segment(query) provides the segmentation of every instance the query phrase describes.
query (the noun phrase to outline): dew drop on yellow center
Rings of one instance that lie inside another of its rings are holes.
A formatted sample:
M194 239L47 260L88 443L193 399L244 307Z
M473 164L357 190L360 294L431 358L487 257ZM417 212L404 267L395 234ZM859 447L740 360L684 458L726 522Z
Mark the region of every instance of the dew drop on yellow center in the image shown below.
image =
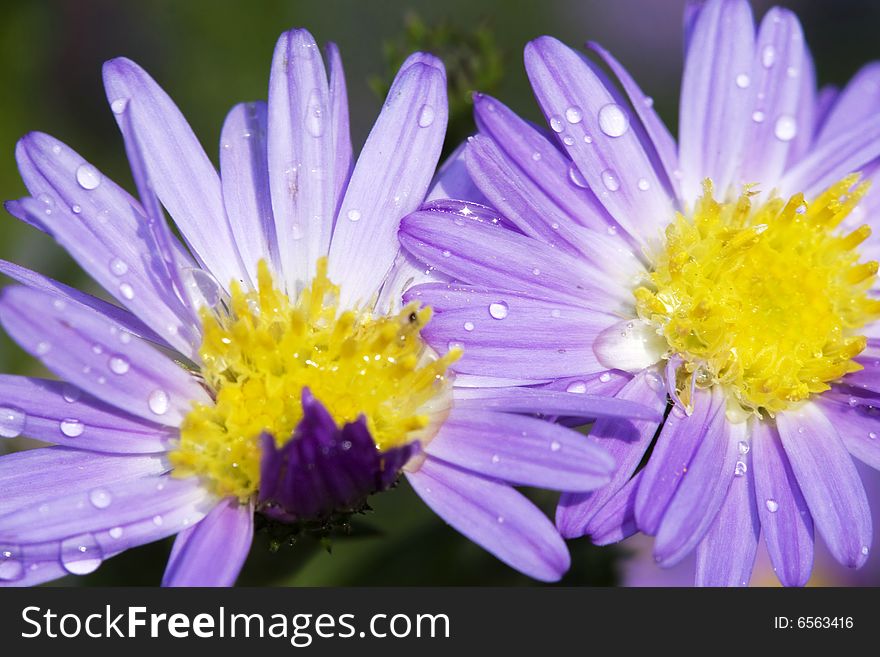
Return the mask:
M327 259L320 259L315 277L294 301L276 287L266 262L259 263L257 290L245 291L234 281L228 305L221 311L202 309L204 336L200 351L203 379L214 395L214 405L196 404L181 425L179 446L169 455L176 476L202 476L219 496L234 495L244 502L259 490L260 460L259 436L265 431L271 433L279 447L286 443L302 417L301 394L305 386L322 403L340 427L363 415L378 450L385 450L428 437L448 405L451 387L445 370L462 354L454 349L439 359L420 337L420 329L430 320L431 310L411 303L398 314L378 317L367 311L341 310L338 306L339 288L327 278Z
M808 204L800 193L787 200L776 197L757 205L749 188L734 202L722 203L715 201L710 180L690 217L680 215L666 228L664 249L652 256L653 269L643 285L634 290L638 317L654 325L667 341L670 355L677 354L684 360L677 375L682 394L687 394L690 378L695 375L698 386L723 385L728 392L729 406L768 417L829 388L829 383L862 367L853 360L867 345L859 329L880 316L880 301L868 297L878 268L877 262L860 262L856 247L871 234L867 225L846 233L839 227L867 190L867 184L858 184L858 176L850 176L834 185Z

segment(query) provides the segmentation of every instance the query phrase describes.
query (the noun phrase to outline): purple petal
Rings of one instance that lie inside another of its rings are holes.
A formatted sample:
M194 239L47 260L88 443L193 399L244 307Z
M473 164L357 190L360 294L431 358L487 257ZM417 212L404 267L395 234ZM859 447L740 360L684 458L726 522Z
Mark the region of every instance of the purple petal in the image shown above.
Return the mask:
M133 106L131 117L133 127L145 146L143 154L156 193L175 221L187 243L203 265L212 273L221 285L226 286L233 280L242 280L244 271L233 242L223 203L219 176L184 117L170 98L140 66L125 58L117 58L104 63L104 81L107 97L119 122L129 104Z
M598 76L585 58L552 37L541 37L527 44L525 51L526 68L536 96L551 126L557 128L564 146L586 182L614 218L628 233L642 242L657 237L656 217L672 217L670 200L643 145L644 131L633 122L610 86Z
M13 285L4 289L0 298L0 321L10 335L27 351L40 360L55 374L94 396L120 409L147 420L176 427L190 410L193 402L210 404L211 400L193 376L180 366L145 342L132 336L112 322L90 310L75 304L68 304L48 294Z
M487 205L487 200L475 185L467 169L465 162L465 154L468 142L462 142L439 168L427 195L426 200L445 199L454 199L465 200Z
M847 132L853 127L875 116L880 106L880 62L875 61L867 64L858 71L834 100L828 111L827 116L816 139L816 144L823 144L832 140Z
M746 0L715 0L705 5L695 22L687 54L682 83L680 114L680 165L683 172L682 191L685 202L693 202L700 193L702 180L711 178L720 194L724 195L735 177L737 164L740 160L744 132L749 119L749 104L751 92L737 83L738 76L752 74L755 35L751 10Z
M635 515L635 501L642 474L641 470L615 494L608 501L593 517L584 529L584 533L589 535L593 544L603 546L624 540L638 531Z
M410 65L404 64L389 93L382 111L359 157L340 208L330 250L329 276L342 284L342 305L349 306L367 302L375 294L391 267L399 250L396 234L400 219L422 203L439 159L448 116L445 73L439 60L418 53Z
M134 335L156 342L164 342L154 332L136 317L126 310L46 276L11 262L0 260L0 272L18 282L31 288L52 294L64 301L76 303L89 308L106 317Z
M757 506L765 541L775 573L785 586L805 586L812 572L814 553L813 524L812 519L775 427L766 422L756 422L753 436L752 449Z
M602 448L588 441L584 435L544 420L487 410L460 409L456 406L444 422L439 432L424 448L427 454L462 468L499 480L514 484L577 492L594 490L607 483L615 463Z
M30 193L41 200L21 201L28 211L38 215L54 238L98 283L171 345L189 354L194 349L185 337L188 328L178 314L179 302L167 285L163 265L156 256L156 242L146 234L146 220L135 200L67 146L45 134L31 133L17 143L16 159Z
M458 531L487 550L505 563L529 576L542 581L557 581L570 566L570 558L564 542L546 516L525 497L506 484L478 476L434 458L427 458L417 472L407 472L407 478L416 492L437 514Z
M0 543L17 546L26 562L59 560L69 573L84 574L95 569L103 559L124 550L172 535L201 520L217 502L194 478L182 480L169 477L145 477L106 485L93 490L65 494L40 504L20 509L0 517Z
M737 86L749 86L751 95L749 109L752 120L748 121L745 133L742 168L735 182L739 184L758 182L764 183L760 191L769 192L784 170L794 138L800 132L809 135L812 126L811 122L798 123L798 113L802 106L811 105L802 97L803 77L809 74L802 30L796 15L788 10L775 7L769 10L762 21L758 34L751 74L743 72L746 78L737 78Z
M673 137L653 107L653 100L645 95L624 66L609 52L597 43L588 41L587 47L596 54L618 79L643 126L651 145L656 152L657 168L666 176L662 181L674 196L679 197L677 172L679 172L677 146Z
M869 504L860 477L836 430L818 406L807 404L799 409L779 414L777 418L777 425L784 449L817 528L835 559L849 567L859 567L866 561L871 544L872 526Z
M698 389L694 402L694 413L687 416L676 407L667 417L644 471L643 481L640 485L635 509L639 527L643 532L653 535L657 533L669 505L686 475L690 473L690 466L702 442L710 441L720 443L726 447L726 441L721 432L723 427L714 419L719 412L723 412L723 400L708 391ZM711 453L707 452L704 457L709 457Z
M713 390L714 414L707 419L706 433L695 453L659 525L654 550L655 559L661 566L671 566L679 562L693 550L705 534L725 500L729 486L743 452L749 449L746 423L731 424L725 417L726 393L717 387Z
M400 244L414 256L454 278L470 284L510 290L538 297L562 299L582 304L587 301L594 305L609 304L619 305L620 299L624 297L623 286L580 258L571 256L543 243L512 231L499 224L479 218L471 207L466 205L456 213L437 206L429 206L404 218L400 228Z
M542 221L541 234L553 235L547 232L556 222L562 227L572 223L602 231L617 225L595 195L585 184L571 161L543 134L499 101L483 94L475 94L474 99L475 119L485 142L490 142L501 151L496 157L504 168L484 166L491 163L470 157L468 167L476 182L492 200L492 204L521 227ZM521 194L522 198L506 198L501 189ZM506 171L508 175L502 178L498 176L498 171Z
M844 445L853 457L880 471L880 422L878 422L877 400L869 399L862 399L849 395L853 405L848 401L833 402L828 399L828 394L818 398L817 403L836 429Z
M265 102L239 103L227 115L221 135L220 161L222 190L224 203L234 241L252 285L257 286L257 265L260 259L266 259L269 264L277 265L279 259L278 246L269 187L269 174L267 158L267 108Z
M334 166L336 181L334 193L334 198L337 205L343 196L352 171L353 161L347 91L344 72L340 53L336 43L329 42L326 47L326 55L329 72L330 119L334 137L334 143L332 150L335 159Z
M244 505L231 498L225 498L197 524L178 534L161 585L168 587L225 587L233 585L249 553L253 537L253 504Z
M312 277L317 259L327 254L337 207L336 127L331 121L329 84L321 53L312 36L306 30L296 29L282 34L277 43L273 58L268 97L268 153L269 183L281 264L288 288L292 290Z
M77 449L110 453L154 453L168 451L168 441L173 435L166 427L144 422L87 395L72 385L56 381L0 374L0 397L3 407L0 411L0 437L11 437L20 435Z
M302 393L303 417L289 441L278 449L273 436L264 434L259 501L263 513L284 521L321 518L335 512L357 511L370 494L386 489L396 481L399 471L418 448L412 444L379 452L370 434L364 416L338 429L336 422L319 400L305 387Z
M617 465L617 469L610 483L597 492L576 494L568 493L562 495L556 517L556 523L564 537L571 538L582 536L586 533L586 528L595 514L630 480L657 431L658 423L645 421L626 421L618 419L600 419L594 424L588 437L609 452ZM637 375L621 389L618 397L648 406L660 413L666 406L666 394L659 377L649 371Z
M754 480L748 469L752 460L750 454L745 454L742 459L746 466L742 476L735 476L728 490L726 500L717 514L712 525L698 546L695 579L696 586L747 586L750 580L757 550L760 527L755 498Z
M165 459L157 455L116 455L93 453L61 447L48 447L18 452L0 457L0 490L4 491L0 499L0 517L23 507L37 505L55 498L141 477L160 475L170 468Z
M635 420L662 421L662 413L658 410L629 400L580 392L558 391L540 388L513 387L509 388L477 388L471 389L455 388L455 408L481 409L520 413L536 413L544 415L574 416L584 418L605 418L614 417Z

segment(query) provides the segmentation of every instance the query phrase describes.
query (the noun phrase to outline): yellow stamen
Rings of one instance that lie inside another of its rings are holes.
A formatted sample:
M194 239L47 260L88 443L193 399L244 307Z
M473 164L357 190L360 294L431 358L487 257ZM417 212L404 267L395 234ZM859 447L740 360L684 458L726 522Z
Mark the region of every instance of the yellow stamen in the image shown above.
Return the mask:
M438 359L420 338L420 331L431 318L431 310L411 303L396 315L375 317L368 311L339 310L338 303L339 288L328 279L326 258L319 261L315 277L294 301L276 287L266 262L259 262L257 291L245 291L234 281L228 311L218 315L204 308L201 312L205 335L200 349L203 379L215 394L215 405L196 404L181 426L180 445L169 455L177 476L205 476L219 495L232 495L246 501L258 490L260 459L259 436L264 430L272 434L279 447L286 443L302 417L301 392L305 386L325 406L340 427L364 415L377 448L383 451L430 435L438 413L448 406L450 384L445 371L462 353L457 348Z
M880 304L867 296L878 270L877 262L860 263L856 248L871 232L865 225L845 235L835 230L867 191L867 184L858 184L858 176L851 176L830 187L809 205L799 193L786 202L776 196L753 208L753 193L747 188L735 203L718 203L713 197L711 181L704 182L704 193L690 218L679 214L667 228L665 249L653 257L653 269L644 285L634 290L637 312L642 319L655 325L668 342L670 354L679 354L684 362L677 378L682 384L697 372L697 386L724 385L732 401L745 412L771 415L829 388L829 383L861 367L852 360L867 344L858 329L880 317Z

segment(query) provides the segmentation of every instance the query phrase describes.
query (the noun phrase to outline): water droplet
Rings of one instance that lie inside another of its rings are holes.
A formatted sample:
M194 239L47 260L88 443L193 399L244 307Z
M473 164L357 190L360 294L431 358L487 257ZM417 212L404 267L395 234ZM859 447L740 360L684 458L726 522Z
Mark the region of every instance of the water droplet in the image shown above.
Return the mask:
M347 217L350 221L355 222L359 221L362 215L360 211L356 209L350 209L347 213Z
M115 374L122 375L128 372L130 368L129 360L122 356L118 355L113 357L109 361L109 369Z
M505 520L504 517L499 515L496 519L499 524L503 524Z
M5 438L14 438L19 436L23 432L26 421L26 414L22 411L14 407L0 407L0 437Z
M443 250L441 254L443 258L448 258L451 256L451 252L448 250Z
M637 186L639 190L643 191L647 191L650 187L649 181L645 178L640 178L637 182Z
M111 109L113 113L118 114L122 114L126 109L128 102L128 98L119 98L111 102Z
M24 573L24 569L19 548L11 545L0 545L0 581L15 581L21 578Z
M873 439L872 440L877 438L877 433L873 432L869 432L868 435L869 439Z
M541 272L539 268L533 268L532 270L532 274L536 276L540 275Z
M560 318L561 316L561 311L558 309L552 309L550 315L551 313L551 317L556 318Z
M83 188L87 190L94 190L101 184L101 175L96 168L86 162L78 167L75 174L78 184Z
M571 163L569 166L568 172L570 181L576 186L585 190L589 185L575 164Z
M110 492L105 489L100 488L92 490L89 494L89 500L94 507L98 509L105 509L110 506L112 499Z
M592 144L593 143L593 139L591 135L587 134L585 134L583 138L584 142L588 144Z
M744 441L738 441L738 450L741 455L746 455L750 450L750 446L748 442Z
M623 135L627 132L629 125L629 119L625 110L615 103L609 103L600 109L598 115L599 126L603 133L610 137L619 137Z
M148 400L149 409L156 415L163 415L168 411L169 405L169 398L167 394L164 390L158 389L150 393Z
M490 316L498 320L503 320L508 316L509 310L508 304L504 301L498 301L490 304L488 308Z
M582 394L586 393L587 387L585 381L573 381L568 384L566 388L566 392L571 393L578 394Z
M71 206L71 211L75 214L79 214L83 211L82 210L81 206L75 204Z
M610 191L617 191L620 187L620 183L615 172L610 169L605 169L601 175L602 181L605 187Z
M134 295L134 291L131 285L127 283L122 283L119 287L119 291L123 298L127 300L133 299Z
M540 152L536 151L532 153L532 160L536 162L541 160L542 157Z
M779 505L777 501L771 498L765 501L765 505L767 509L771 513L775 513L779 510Z
M110 263L110 269L113 274L117 276L121 276L128 272L129 268L126 262L125 262L119 258L113 258Z
M757 123L760 123L764 121L765 117L765 116L764 112L760 111L755 111L752 115L752 120Z
M426 104L421 107L418 120L418 125L423 128L427 128L433 124L435 116L435 111L432 105Z
M665 386L663 381L657 374L652 372L648 372L645 376L645 380L647 385L653 390L658 392L664 390Z
M474 330L475 327L473 322L467 321L464 324L464 329L469 332Z
M112 539L117 540L122 537L123 533L122 527L114 527L109 530L108 534Z
M152 519L153 524L158 527L158 526L162 526L162 525L164 521L163 517L160 515L155 515Z
M76 419L67 418L61 421L59 425L62 434L70 438L74 438L80 436L84 431L85 427L83 423Z
M569 135L566 135L562 140L564 144L568 146L572 146L575 142L574 138Z
M734 475L737 477L741 477L745 475L747 471L747 466L745 462L741 461L737 461L735 466Z
M772 45L768 45L763 48L761 55L761 59L762 65L766 68L772 67L775 61L776 52L774 47Z
M777 120L774 129L775 136L781 141L789 141L795 137L797 133L797 125L794 117L787 115L782 115Z
M606 372L604 372L599 376L599 380L604 383L610 382L611 378L611 377L610 373Z
M456 341L449 341L447 344L447 349L451 351L451 350L458 349L463 349L463 343Z
M221 287L213 275L204 270L197 268L190 268L183 271L187 276L186 285L190 292L190 297L197 301L198 305L206 305L207 307L214 308L220 303L222 294Z
M317 89L313 89L308 97L305 121L307 131L314 137L320 137L323 133L324 129L323 110L319 93Z
M62 388L62 396L66 402L73 403L79 400L82 394L80 389L70 384L65 383Z
M559 117L551 117L550 122L550 126L552 130L558 133L561 133L563 129L563 123Z
M567 121L572 124L576 124L582 121L583 115L580 108L572 106L568 108L565 112L565 116Z
M562 446L560 442L553 440L550 444L550 449L552 452L556 452L560 450Z
M37 355L45 355L51 350L51 346L48 342L42 341L37 344L35 348Z
M735 81L737 87L744 89L750 86L750 77L746 74L742 73L737 75Z
M861 554L864 556L866 556L869 554L869 550L868 546L862 546L861 550Z
M496 464L500 462L500 458L499 455L496 454L491 457L491 462L494 464Z
M60 562L66 571L75 575L84 575L95 571L101 564L103 560L103 554L95 538L90 533L67 539L60 544Z

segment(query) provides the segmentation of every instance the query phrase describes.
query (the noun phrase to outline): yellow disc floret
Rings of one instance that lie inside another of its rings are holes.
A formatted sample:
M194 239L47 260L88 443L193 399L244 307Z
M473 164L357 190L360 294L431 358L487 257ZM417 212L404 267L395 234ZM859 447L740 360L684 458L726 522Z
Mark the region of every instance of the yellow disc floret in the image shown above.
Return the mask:
M861 263L855 249L871 232L866 225L847 233L838 228L868 189L853 176L836 183L808 205L800 193L787 201L775 197L754 207L755 195L748 189L733 203L720 203L713 199L712 184L708 181L691 217L680 215L666 228L665 248L653 257L653 269L644 285L635 290L638 316L655 325L668 342L670 354L678 354L684 362L679 371L679 381L695 376L698 386L723 385L730 397L745 412L772 415L829 387L828 383L862 367L852 360L867 344L859 329L880 316L880 302L867 295L879 266L876 261Z
M219 495L232 495L246 501L259 489L260 456L259 437L264 431L271 434L279 447L286 443L302 417L301 394L305 386L323 404L340 427L363 414L378 450L386 450L426 436L432 428L432 417L448 405L449 383L445 373L449 365L461 355L457 349L438 359L420 338L420 329L430 320L431 310L411 303L398 314L378 317L367 311L339 309L338 300L339 288L328 279L326 258L319 260L316 276L294 301L276 287L265 261L259 264L257 290L245 291L234 282L227 308L220 312L203 309L202 376L215 395L214 405L196 404L181 425L179 446L169 455L177 476L205 476Z

